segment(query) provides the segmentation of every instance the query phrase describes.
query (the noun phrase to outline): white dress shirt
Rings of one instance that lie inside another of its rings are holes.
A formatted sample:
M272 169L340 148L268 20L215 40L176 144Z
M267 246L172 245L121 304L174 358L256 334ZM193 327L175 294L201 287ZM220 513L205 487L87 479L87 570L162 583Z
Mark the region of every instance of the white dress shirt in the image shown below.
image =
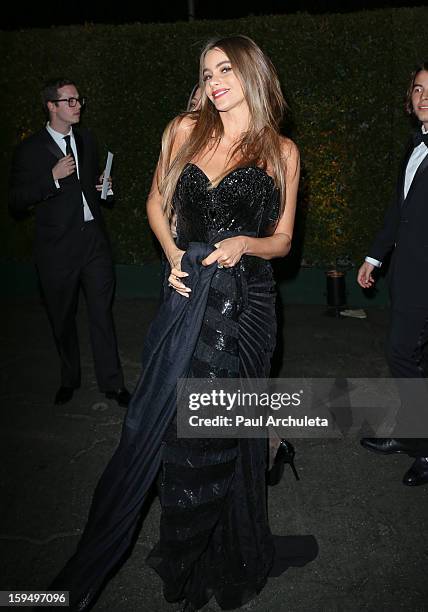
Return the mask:
M63 153L66 155L66 143L64 139L65 135L58 132L52 128L48 122L46 126L47 131L52 137ZM74 155L76 163L76 170L78 178L80 178L79 171L79 164L76 145L74 135L71 127L68 135L70 135L70 145ZM84 222L92 221L94 218L88 205L85 197L82 190L82 197L84 213ZM55 180L55 184L57 188L61 188L58 180Z
M428 154L428 147L422 142L416 147L415 147L410 157L405 171L404 192L404 198L406 198L416 173L419 166ZM377 267L381 267L382 262L376 259L366 256L365 261ZM422 128L422 133L427 134L428 132L423 125Z

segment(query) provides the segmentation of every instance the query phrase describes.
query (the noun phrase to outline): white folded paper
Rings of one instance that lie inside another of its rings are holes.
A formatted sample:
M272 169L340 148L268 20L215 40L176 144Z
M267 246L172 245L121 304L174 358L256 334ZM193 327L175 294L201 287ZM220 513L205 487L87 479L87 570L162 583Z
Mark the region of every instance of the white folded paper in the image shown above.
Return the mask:
M106 166L105 166L103 182L102 184L101 199L106 199L108 194L109 186L108 178L110 177L113 158L113 154L109 150L107 157Z

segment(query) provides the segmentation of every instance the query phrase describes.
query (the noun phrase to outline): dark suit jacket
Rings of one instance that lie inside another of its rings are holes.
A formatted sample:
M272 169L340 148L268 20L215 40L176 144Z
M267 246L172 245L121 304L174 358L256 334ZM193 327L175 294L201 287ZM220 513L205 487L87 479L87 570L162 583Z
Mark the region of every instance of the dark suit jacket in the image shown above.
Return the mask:
M13 160L11 176L11 195L10 208L12 212L19 213L35 207L35 253L37 264L50 265L56 261L60 263L76 254L77 243L76 234L80 232L83 224L82 190L94 218L105 231L100 206L100 195L95 186L99 177L99 169L96 142L90 131L82 128L73 128L78 155L80 182L71 176L59 180L60 188L56 187L52 174L52 168L64 155L45 128L25 140L17 147Z
M413 149L413 144L408 150L403 161L397 186L397 191L393 202L386 214L383 227L376 237L369 251L369 256L382 261L391 250L392 256L389 274L389 283L393 308L399 309L428 308L428 154L424 159L417 170L406 198L404 198L404 189L405 171Z

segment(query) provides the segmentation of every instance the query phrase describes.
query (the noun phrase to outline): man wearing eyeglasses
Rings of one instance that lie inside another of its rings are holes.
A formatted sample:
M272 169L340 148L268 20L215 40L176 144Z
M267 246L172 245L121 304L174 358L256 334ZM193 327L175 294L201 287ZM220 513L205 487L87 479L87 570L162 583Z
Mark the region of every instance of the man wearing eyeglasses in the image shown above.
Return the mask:
M95 139L88 129L78 127L84 102L73 82L65 79L57 79L47 83L42 91L42 102L49 121L44 128L22 142L15 152L11 176L11 210L17 214L35 208L35 258L41 286L61 361L61 384L55 396L55 404L60 405L69 402L81 382L80 353L75 319L80 286L86 299L92 348L98 385L107 398L116 400L122 407L128 404L130 396L125 386L118 352L112 312L115 282L111 250L100 206L101 180Z

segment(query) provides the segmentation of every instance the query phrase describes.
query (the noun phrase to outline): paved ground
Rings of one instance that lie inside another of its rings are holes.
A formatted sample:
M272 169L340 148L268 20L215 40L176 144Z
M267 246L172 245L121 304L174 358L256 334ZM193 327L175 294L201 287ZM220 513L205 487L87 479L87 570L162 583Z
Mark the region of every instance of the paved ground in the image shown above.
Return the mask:
M84 309L79 310L84 384L71 403L58 409L51 404L58 381L58 366L47 320L40 302L29 299L2 303L1 399L0 524L0 589L44 589L72 552L84 523L93 489L118 440L124 410L107 401L97 392L88 340ZM356 439L338 440L295 440L301 481L296 483L288 470L280 484L268 492L272 531L284 534L315 534L321 550L317 560L303 569L290 569L282 577L271 580L258 598L243 608L255 612L428 611L428 486L410 489L401 484L402 475L411 462L405 457L379 457L363 450ZM369 309L367 320L327 318L323 306L292 306L283 308L283 350L276 373L287 377L387 376L383 353L383 340L387 323L387 310ZM94 609L98 612L167 612L177 609L164 601L158 576L144 564L144 558L157 539L159 506L154 499L132 555L105 590ZM139 374L140 353L145 331L157 305L154 301L121 300L116 303L115 312L124 370L131 389ZM219 610L215 604L206 605L205 612Z

